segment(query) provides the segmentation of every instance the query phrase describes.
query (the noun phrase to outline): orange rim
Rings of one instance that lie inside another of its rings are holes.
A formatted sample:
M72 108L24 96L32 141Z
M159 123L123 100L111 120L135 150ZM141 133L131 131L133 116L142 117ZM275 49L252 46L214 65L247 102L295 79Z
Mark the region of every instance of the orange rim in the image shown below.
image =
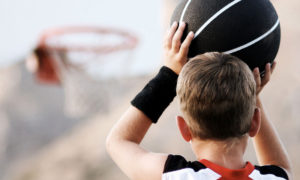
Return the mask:
M50 29L46 30L42 35L38 46L42 48L49 49L49 50L65 52L70 51L84 52L87 51L101 53L101 54L110 53L118 51L134 49L137 45L138 41L137 37L123 30L114 28L107 28L87 26L71 26L69 27L65 27ZM114 34L119 36L123 38L123 40L121 43L113 45L103 45L95 47L91 47L78 45L51 45L47 44L47 40L48 38L61 36L67 34L83 33L87 33L89 32L103 34Z

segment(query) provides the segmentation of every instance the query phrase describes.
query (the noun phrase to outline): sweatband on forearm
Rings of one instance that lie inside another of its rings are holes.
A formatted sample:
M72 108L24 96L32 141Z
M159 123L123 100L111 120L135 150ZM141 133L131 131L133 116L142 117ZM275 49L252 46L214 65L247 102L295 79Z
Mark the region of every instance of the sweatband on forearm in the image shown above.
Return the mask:
M131 101L131 104L140 110L149 118L150 118L153 123L156 123L163 112L173 100L176 95L176 88L178 75L170 69L167 67L163 66L160 70L158 74L145 86L141 92L137 94L135 98Z

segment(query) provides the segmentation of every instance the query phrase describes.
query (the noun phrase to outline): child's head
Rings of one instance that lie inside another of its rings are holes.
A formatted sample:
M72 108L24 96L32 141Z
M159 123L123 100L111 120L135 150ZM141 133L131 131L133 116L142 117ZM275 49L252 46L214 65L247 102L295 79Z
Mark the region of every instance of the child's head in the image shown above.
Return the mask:
M180 102L180 106L190 130L193 135L202 139L209 139L224 140L228 138L241 137L249 131L251 125L251 121L254 113L256 101L256 86L254 78L251 71L245 63L239 59L230 55L219 53L208 53L194 57L186 64L180 73L177 86L177 92Z

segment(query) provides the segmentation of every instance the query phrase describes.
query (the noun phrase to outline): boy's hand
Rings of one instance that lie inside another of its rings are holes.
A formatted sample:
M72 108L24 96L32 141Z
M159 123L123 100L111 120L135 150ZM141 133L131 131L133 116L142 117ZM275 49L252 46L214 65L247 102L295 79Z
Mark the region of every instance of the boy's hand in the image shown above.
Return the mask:
M174 22L167 34L165 39L164 42L164 65L169 68L173 70L176 74L179 74L182 68L187 61L188 59L187 54L188 56L189 47L193 39L194 35L193 31L189 33L183 43L181 43L181 39L183 34L184 28L185 30L186 25L183 21L178 28L178 23Z
M256 95L258 96L259 94L267 83L270 81L271 75L273 72L276 66L276 62L273 62L272 68L270 63L267 63L265 67L265 74L263 78L261 78L259 70L259 68L257 67L253 70L254 78L256 82Z

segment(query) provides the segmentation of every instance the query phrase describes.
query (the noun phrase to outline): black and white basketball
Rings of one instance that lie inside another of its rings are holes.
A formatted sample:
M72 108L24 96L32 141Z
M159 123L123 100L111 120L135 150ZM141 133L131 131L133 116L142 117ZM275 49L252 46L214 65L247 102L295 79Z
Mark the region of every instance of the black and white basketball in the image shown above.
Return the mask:
M187 22L184 38L189 31L194 31L195 36L190 47L189 56L190 57L207 52L217 51L231 54L240 58L252 69L259 67L261 72L263 72L265 68L265 64L269 62L272 63L277 55L280 43L280 25L277 13L273 6L269 0L183 0L176 8L171 19L171 23L175 21L180 22Z

